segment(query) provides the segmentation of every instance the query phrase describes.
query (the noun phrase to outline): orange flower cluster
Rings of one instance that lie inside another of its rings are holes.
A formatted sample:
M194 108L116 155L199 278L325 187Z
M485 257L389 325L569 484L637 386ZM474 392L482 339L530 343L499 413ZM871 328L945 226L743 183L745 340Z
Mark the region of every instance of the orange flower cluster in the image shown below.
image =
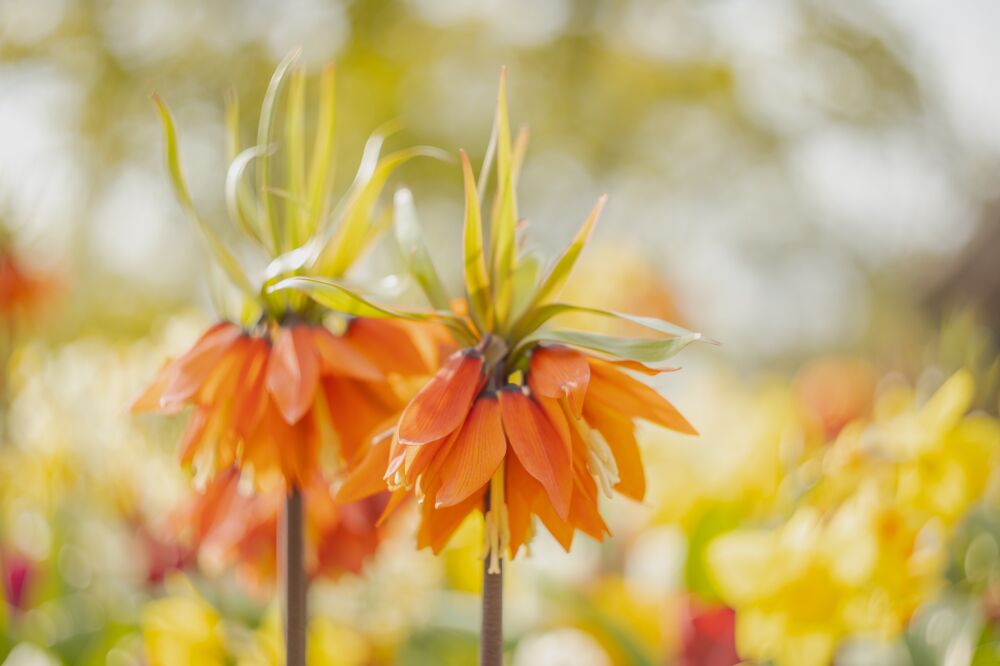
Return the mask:
M490 549L497 556L508 549L512 556L531 538L532 515L537 516L564 548L569 549L577 529L600 541L609 533L598 509L599 493L611 496L612 490L641 501L645 492L645 478L634 431L637 418L680 432L695 434L695 430L671 403L645 384L622 372L622 368L653 374L662 372L633 362L603 360L563 346L536 347L531 356L526 384L506 383L498 388L490 382L483 354L472 348L455 353L407 406L392 437L383 438L354 471L341 492L353 498L380 487L387 480L399 495L412 486L421 500L422 521L418 541L438 553L471 510L482 508L492 479L502 482L494 484L487 507L495 507L495 542Z
M209 476L234 465L251 467L260 480L279 475L289 484L303 487L312 482L322 451L332 449L344 460L352 460L361 444L379 429L391 426L390 418L405 404L392 379L400 374L429 374L435 367L436 351L430 338L420 334L412 323L353 318L341 336L318 324L295 323L249 331L226 321L211 327L185 355L166 363L149 387L133 404L133 410L176 413L186 406L195 407L179 449L182 463L194 463Z
M239 488L240 472L235 466L222 471L184 507L172 517L175 529L209 569L222 569L237 566L246 579L258 586L273 584L276 574L276 538L284 494L280 489L263 493L246 493ZM308 572L311 577L335 578L344 573L360 573L365 562L375 554L383 536L376 523L386 504L388 492L356 502L344 504L336 501L322 475L317 472L303 489L306 523L306 555Z

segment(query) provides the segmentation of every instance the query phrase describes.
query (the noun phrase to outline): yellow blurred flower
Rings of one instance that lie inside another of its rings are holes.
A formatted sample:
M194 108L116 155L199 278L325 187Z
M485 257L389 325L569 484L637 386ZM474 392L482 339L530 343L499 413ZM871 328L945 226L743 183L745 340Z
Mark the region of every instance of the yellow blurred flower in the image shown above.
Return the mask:
M805 466L814 484L785 522L771 528L743 528L716 538L709 546L707 558L715 586L725 602L737 610L736 644L742 657L774 660L777 666L829 664L842 640L860 635L888 640L898 637L915 611L944 584L943 569L951 527L984 495L993 474L1000 440L1000 422L986 415L966 415L974 390L972 376L963 370L950 378L926 401L920 402L912 390L890 388L876 404L874 423L855 422L843 430L834 445Z
M220 617L213 607L196 593L188 584L185 593L152 601L144 607L142 615L144 641L150 666L175 666L182 663L191 666L212 666L226 664L226 645Z

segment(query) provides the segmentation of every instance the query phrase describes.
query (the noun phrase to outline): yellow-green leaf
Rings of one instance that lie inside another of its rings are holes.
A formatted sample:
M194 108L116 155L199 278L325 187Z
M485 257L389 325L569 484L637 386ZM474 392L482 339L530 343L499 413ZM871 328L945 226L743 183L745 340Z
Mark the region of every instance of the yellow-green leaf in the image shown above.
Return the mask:
M323 69L320 80L319 107L316 129L310 166L307 198L309 211L309 221L313 228L306 229L305 236L313 235L327 215L334 174L334 165L333 158L335 142L335 69L332 64Z
M544 303L549 299L556 296L568 278L579 256L590 237L607 199L607 195L602 195L567 249L550 270L539 287L533 299L533 305L536 306Z
M152 99L159 113L164 128L167 168L174 191L183 210L199 229L220 266L234 285L251 298L256 298L257 294L240 265L215 232L199 215L191 198L182 173L175 127L172 117L164 101L154 93Z
M482 221L477 190L470 162L466 153L462 150L461 155L464 185L465 202L464 239L464 274L465 288L470 314L479 331L484 333L492 329L493 321L492 298L483 242Z
M347 315L374 318L394 318L418 321L436 321L448 326L460 342L466 343L473 339L462 319L450 312L414 310L393 307L377 303L363 296L356 291L335 280L299 276L285 279L269 287L268 294L290 289L305 293L319 304L331 310Z
M305 99L305 70L299 66L292 69L289 79L285 122L286 166L286 189L290 195L285 206L284 228L286 247L297 247L306 237L305 220L307 216L305 175L304 171L305 137L304 117Z
M366 248L372 239L371 229L373 212L385 183L394 170L407 161L419 156L442 157L442 152L428 147L418 146L391 153L379 160L370 171L363 172L359 169L358 177L347 196L340 223L329 242L324 245L315 266L316 272L325 276L336 277L342 275L354 262Z
M493 281L495 294L509 294L506 283L516 267L517 259L516 237L517 215L516 191L514 187L512 149L506 90L506 68L501 73L498 93L497 116L497 200L491 219L490 250ZM504 312L509 304L504 300L500 304ZM499 318L503 319L506 313L502 312Z
M275 110L280 90L290 68L300 55L300 49L295 49L282 60L272 76L264 96L259 120L257 140L258 147L264 149L256 166L258 204L260 209L259 218L268 226L275 251L280 251L283 246L282 232L279 224L273 213L270 197L270 149L276 116Z
M535 333L524 340L520 348L525 349L538 342L553 342L572 346L600 353L616 359L632 360L647 364L655 364L667 360L689 344L701 338L700 334L695 333L663 339L647 339L618 337L586 332L559 330L549 331L543 330Z
M394 195L394 224L396 239L407 263L409 270L421 287L432 306L440 310L447 310L449 306L449 298L427 249L422 230L417 218L412 195L408 189L401 188Z

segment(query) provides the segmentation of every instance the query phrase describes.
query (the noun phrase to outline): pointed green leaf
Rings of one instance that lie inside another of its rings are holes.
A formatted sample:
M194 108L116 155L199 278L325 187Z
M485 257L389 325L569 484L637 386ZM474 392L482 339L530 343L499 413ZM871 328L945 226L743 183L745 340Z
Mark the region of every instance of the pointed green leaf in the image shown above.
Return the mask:
M516 235L517 217L516 193L514 186L511 135L507 104L506 81L506 68L501 70L498 94L497 115L497 186L496 195L497 203L494 207L491 219L490 234L491 267L495 294L506 294L507 298L499 299L497 304L500 308L498 319L505 320L509 302L509 287L505 284L516 267L517 261Z
M646 364L656 364L666 360L680 351L689 344L700 339L700 334L696 333L664 339L645 339L618 337L586 332L558 330L553 331L541 330L529 336L522 341L519 351L525 349L533 343L542 342L553 342L598 352L616 359L631 360Z
M464 247L464 276L466 296L470 314L479 331L484 333L492 329L493 321L492 299L483 243L482 222L478 196L475 181L467 154L462 150L461 155L465 196Z
M282 60L273 74L263 100L258 128L257 145L265 150L271 146L276 117L275 113L278 95L289 70L300 55L300 49L295 49ZM273 211L270 199L270 150L261 155L256 167L257 193L260 210L259 217L268 227L275 251L279 251L283 246L282 232Z
M395 214L394 221L395 234L399 246L406 260L409 270L419 284L432 306L440 310L447 310L450 306L446 290L434 266L425 242L422 230L417 218L412 195L408 189L404 188L397 190L394 199Z
M241 151L240 129L239 120L240 115L239 108L239 99L237 91L232 88L228 88L224 96L225 112L226 148L227 154L227 158L231 163Z
M173 120L168 108L162 98L155 94L151 97L159 112L165 135L167 166L173 188L183 210L199 229L208 243L210 249L221 267L233 283L250 298L256 298L257 294L240 265L211 227L202 219L195 208L182 174L176 132Z
M436 321L449 327L459 341L466 343L473 339L471 333L462 319L448 311L427 311L396 308L374 302L338 281L311 277L298 276L282 280L267 289L268 293L273 293L291 289L305 293L319 304L336 312L353 316L376 318L395 318L416 321Z
M354 262L366 248L372 238L371 229L373 212L384 185L394 170L406 162L417 157L442 157L443 152L429 147L417 146L392 153L379 160L368 174L359 171L359 177L348 194L341 221L331 239L321 251L316 264L316 272L323 275L332 276L342 275Z
M268 249L267 240L260 233L256 218L257 210L250 191L243 179L247 167L262 151L256 146L247 149L238 154L231 162L227 172L225 187L225 198L228 215L244 233L259 244Z
M581 314L620 320L641 326L655 332L672 337L691 337L712 344L717 344L715 341L677 325L657 318L627 314L610 310L560 303L552 303L537 308L527 314L518 325L514 332L515 340L529 336L554 317L565 314Z
M320 81L319 108L307 189L307 197L309 212L309 222L313 228L305 229L305 237L312 236L326 217L329 205L334 173L333 158L335 143L335 69L332 64L323 69Z
M292 69L289 79L285 122L286 166L286 190L291 194L285 205L284 228L286 247L296 247L305 240L305 220L307 212L304 156L305 152L305 122L304 118L305 100L305 70L299 66Z
M538 289L535 298L535 304L541 304L556 296L567 280L578 258L590 237L607 200L607 195L602 195L599 199L569 246L553 266Z

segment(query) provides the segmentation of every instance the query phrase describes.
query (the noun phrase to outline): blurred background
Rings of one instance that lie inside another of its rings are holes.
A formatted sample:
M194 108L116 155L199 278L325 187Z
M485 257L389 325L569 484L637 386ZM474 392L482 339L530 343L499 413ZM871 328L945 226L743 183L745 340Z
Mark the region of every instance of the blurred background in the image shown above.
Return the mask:
M340 178L347 186L367 136L388 119L401 123L393 145L428 144L482 158L490 131L499 68L508 66L512 119L532 132L519 196L533 246L549 256L566 243L600 194L610 194L605 215L570 289L578 300L676 320L723 342L682 354L683 369L658 385L703 434L697 440L644 432L649 498L641 505L620 498L608 503L614 539L600 545L581 536L568 556L542 535L508 580L509 655L515 666L651 664L1000 664L1000 508L996 490L1000 309L1000 87L991 84L1000 53L1000 4L985 0L938 3L927 0L618 0L198 1L190 0L0 0L0 353L3 363L0 458L0 664L274 664L278 630L267 582L228 571L180 539L174 518L193 492L173 453L182 422L131 417L126 406L166 355L182 352L213 317L208 256L171 194L163 163L161 129L147 95L155 89L177 116L184 168L198 206L225 231L223 93L232 85L243 100L245 139L275 63L298 45L312 74L331 59L337 63ZM408 528L396 529L363 572L314 585L313 660L318 664L467 664L475 658L479 525L470 523L442 558L414 551ZM457 163L418 160L398 171L391 184L411 187L438 264L457 285L461 194ZM393 265L392 242L378 248L372 261Z

